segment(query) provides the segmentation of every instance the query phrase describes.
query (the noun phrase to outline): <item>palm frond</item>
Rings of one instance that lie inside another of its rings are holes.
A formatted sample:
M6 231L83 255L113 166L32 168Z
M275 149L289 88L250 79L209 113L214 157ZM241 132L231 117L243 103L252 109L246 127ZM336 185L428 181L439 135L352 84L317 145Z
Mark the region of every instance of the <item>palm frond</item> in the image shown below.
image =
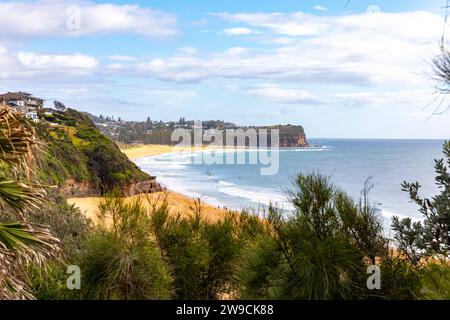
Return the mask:
M59 241L55 238L46 229L38 228L33 228L22 223L16 222L14 223L0 224L0 245L3 245L5 249L20 251L26 250L30 250L34 246L47 247L52 248L52 244Z
M8 163L21 163L28 157L32 156L31 153L33 146L37 145L37 141L34 135L33 128L24 121L20 115L13 112L6 106L2 106L0 109L0 159Z
M60 252L58 239L52 235L48 229L41 226L22 223L11 223L7 224L0 224L0 299L32 299L33 297L31 293L26 290L26 279L24 272L26 266L32 264L41 266L50 258L57 258Z
M16 182L11 180L12 181L0 181L0 203L7 204L17 211L22 212L27 208L33 207L36 208L44 199L45 191L42 189L34 188L28 185L21 183Z
M48 229L38 225L34 225L23 222L0 224L0 299L29 299L33 298L32 294L28 291L25 271L27 266L32 265L43 266L47 259L57 257L59 253L59 240L52 235ZM44 200L44 190L13 180L17 176L19 181L24 177L29 178L30 167L34 162L33 149L37 144L33 128L18 114L13 113L8 107L4 106L0 109L0 162L6 165L8 174L0 178L0 205L8 205L22 214L26 209L38 207Z

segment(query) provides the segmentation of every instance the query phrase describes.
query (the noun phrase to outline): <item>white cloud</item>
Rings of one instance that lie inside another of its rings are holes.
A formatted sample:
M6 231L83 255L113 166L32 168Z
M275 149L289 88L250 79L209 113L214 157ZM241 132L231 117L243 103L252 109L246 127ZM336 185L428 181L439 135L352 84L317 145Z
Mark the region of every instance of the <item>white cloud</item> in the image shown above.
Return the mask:
M108 65L105 67L109 70L113 70L116 71L123 70L125 69L125 65L121 63L113 63Z
M231 48L230 48L225 52L229 55L236 56L236 55L240 55L244 54L248 52L248 49L241 47L233 47Z
M22 38L57 36L72 36L95 35L118 33L132 33L152 37L164 37L171 36L177 33L176 24L176 17L170 14L133 5L98 4L89 0L62 1L46 0L28 2L9 1L0 3L0 11L2 15L0 22L0 37L15 40ZM72 11L68 8L79 8L79 18L76 10Z
M316 16L307 14L300 12L290 14L274 13L238 13L234 14L224 13L218 13L213 15L230 22L239 23L244 23L254 27L258 27L271 29L275 33L292 36L317 35L326 30L327 25L325 22L321 22Z
M328 94L324 94L323 98L326 103L332 105L337 105L349 107L396 107L401 105L406 106L426 106L430 102L432 97L429 91L410 89L412 90L384 91L351 91Z
M323 102L306 90L289 88L283 88L277 85L265 84L243 89L243 91L254 96L264 99L276 102L298 104L305 104L309 105L316 104L322 104Z
M30 52L19 52L17 56L18 61L25 67L31 69L92 69L97 68L98 62L95 58L88 56L79 54L63 55L38 54Z
M9 71L16 69L18 63L17 60L12 57L8 51L7 48L0 46L0 77L6 78L9 73Z
M314 10L321 11L326 11L329 9L321 5L317 5L313 7Z
M257 34L260 32L247 28L240 27L236 28L232 28L224 29L221 33L227 36L239 36L246 35Z
M277 37L279 38L274 38L266 40L270 43L275 44L287 45L295 43L295 38L289 37Z
M324 33L331 33L338 34L351 32L368 33L369 36L374 33L380 33L385 32L390 36L398 36L403 38L420 40L432 36L436 36L437 28L442 30L442 17L428 12L418 11L412 12L393 13L383 12L355 14L339 16L319 16L301 12L289 13L238 13L234 14L226 13L216 13L212 15L233 23L243 23L254 27L265 28L277 34L292 36L318 36Z
M325 90L318 93L292 87L281 86L276 84L261 84L253 87L239 89L241 91L265 100L286 104L311 105L325 105L347 107L378 107L421 104L423 106L428 104L431 97L430 92L421 90L377 91L355 91L343 90L343 92L332 92Z
M281 34L281 37L272 38L275 46L261 49L241 48L193 56L179 54L156 59L136 65L135 70L142 75L177 82L193 82L211 78L254 79L268 81L295 81L307 83L329 83L361 86L374 85L380 86L387 85L423 85L426 80L421 74L429 68L426 61L430 54L431 47L436 44L442 31L442 17L426 12L382 13L349 14L345 16L316 16L300 13L287 14L277 13L215 14L234 23L239 22L266 29L271 34ZM264 38L271 39L270 34Z
M209 21L207 19L203 18L204 19L195 20L190 23L190 25L197 27L203 27L208 25Z
M65 55L59 54L46 54L22 51L17 53L11 52L6 47L0 47L0 78L4 79L8 79L8 84L31 80L32 82L41 83L45 82L47 83L63 79L70 81L79 76L85 76L91 74L98 69L99 63L96 58L90 56L79 54L69 54ZM62 85L60 82L58 85Z
M114 55L107 57L111 60L116 61L121 61L126 62L133 61L137 60L137 58L132 56L122 55Z
M197 53L197 49L196 49L192 47L182 47L178 49L181 52L188 54L195 54Z
M150 88L148 89L143 89L142 92L144 93L148 93L152 97L158 96L158 97L174 99L175 98L189 98L197 96L198 94L196 91L192 90L181 90L178 88L174 89L162 88Z

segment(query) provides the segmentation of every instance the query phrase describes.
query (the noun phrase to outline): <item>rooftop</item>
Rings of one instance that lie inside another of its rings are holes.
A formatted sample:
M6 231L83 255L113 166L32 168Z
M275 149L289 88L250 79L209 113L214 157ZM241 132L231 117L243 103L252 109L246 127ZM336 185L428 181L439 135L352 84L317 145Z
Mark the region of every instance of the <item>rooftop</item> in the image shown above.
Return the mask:
M34 96L30 93L22 91L17 91L19 92L8 92L4 94L0 94L0 97L7 95L13 95L20 96L24 98L31 98L42 101L45 101L45 99L39 98Z

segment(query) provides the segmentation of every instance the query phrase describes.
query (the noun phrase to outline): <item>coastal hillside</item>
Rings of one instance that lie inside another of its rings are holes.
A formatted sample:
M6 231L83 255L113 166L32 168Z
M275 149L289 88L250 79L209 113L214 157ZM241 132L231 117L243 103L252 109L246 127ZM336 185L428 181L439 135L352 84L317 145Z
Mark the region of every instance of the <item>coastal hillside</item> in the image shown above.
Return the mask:
M85 115L73 109L68 109L64 111L49 111L42 114L43 120L36 124L36 132L46 151L41 153L38 159L40 170L37 174L42 182L57 186L64 195L71 196L91 196L102 195L115 188L121 189L124 194L131 195L143 192L151 192L161 190L160 186L156 183L155 178L143 172L123 154L112 140L102 134L91 120Z

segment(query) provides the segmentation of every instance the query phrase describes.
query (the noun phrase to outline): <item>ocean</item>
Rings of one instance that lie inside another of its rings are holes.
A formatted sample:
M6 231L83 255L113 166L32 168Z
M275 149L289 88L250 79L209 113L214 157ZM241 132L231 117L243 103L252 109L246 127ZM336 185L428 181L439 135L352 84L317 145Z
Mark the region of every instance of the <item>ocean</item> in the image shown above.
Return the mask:
M401 182L406 181L419 181L422 186L422 195L430 196L439 191L434 180L434 158L443 158L442 149L443 140L377 140L355 139L309 139L310 144L321 146L313 148L290 148L280 149L278 174L272 175L260 175L260 165L250 164L199 164L203 152L176 154L168 154L137 159L136 163L143 171L156 176L158 181L169 189L193 197L197 197L208 204L233 209L245 209L262 213L270 202L288 211L292 209L288 196L288 192L295 189L293 182L297 173L318 172L329 177L331 181L357 200L366 181L369 177L373 187L370 193L370 202L377 207L387 223L393 215L408 217L417 220L421 218L416 206L409 201L408 194L401 191ZM223 157L227 152L244 153L248 157L256 150L223 151Z

